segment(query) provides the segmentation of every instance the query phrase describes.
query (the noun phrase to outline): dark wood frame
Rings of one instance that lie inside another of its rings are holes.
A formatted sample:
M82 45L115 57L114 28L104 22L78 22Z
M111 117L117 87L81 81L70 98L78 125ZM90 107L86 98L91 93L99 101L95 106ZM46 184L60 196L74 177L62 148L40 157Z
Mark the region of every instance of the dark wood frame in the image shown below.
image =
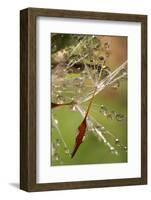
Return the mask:
M80 11L46 9L34 8L28 8L20 11L20 17L20 188L26 191L38 191L55 190L70 189L102 187L132 185L147 184L147 16L145 15L124 14ZM75 182L55 183L51 183L37 184L36 181L36 19L38 16L53 17L71 18L103 20L118 21L137 22L141 22L141 178L113 179L115 180L99 180L81 181Z

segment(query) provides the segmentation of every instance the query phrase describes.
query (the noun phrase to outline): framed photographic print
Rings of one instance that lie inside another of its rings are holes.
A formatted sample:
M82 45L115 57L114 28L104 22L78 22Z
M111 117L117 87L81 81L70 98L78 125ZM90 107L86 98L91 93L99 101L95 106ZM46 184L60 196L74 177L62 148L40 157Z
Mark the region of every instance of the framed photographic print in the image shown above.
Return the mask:
M26 191L37 191L71 189L129 185L138 185L147 183L147 15L142 15L126 14L95 12L32 8L28 8L20 11L20 101L20 174L20 188Z

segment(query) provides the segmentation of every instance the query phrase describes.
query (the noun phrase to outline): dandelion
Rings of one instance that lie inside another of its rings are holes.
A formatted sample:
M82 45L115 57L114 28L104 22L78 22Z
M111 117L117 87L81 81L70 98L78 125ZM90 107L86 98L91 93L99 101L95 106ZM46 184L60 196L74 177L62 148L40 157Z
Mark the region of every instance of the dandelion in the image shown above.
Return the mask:
M113 155L119 155L119 145L123 150L127 151L127 145L120 143L119 139L112 133L98 120L96 118L92 113L100 113L100 117L103 116L106 120L115 121L122 123L126 117L125 115L107 107L106 105L102 104L98 105L94 103L95 99L97 95L109 88L119 90L123 80L126 80L127 74L127 60L113 70L106 64L111 54L111 46L108 42L102 43L100 38L93 35L94 36L73 35L69 33L68 38L67 46L63 45L63 47L57 47L53 41L52 50L52 60L54 61L51 75L52 77L52 101L51 105L52 109L52 114L62 109L68 109L77 113L83 118L77 127L78 131L76 136L74 146L69 148L68 142L63 138L61 128L57 119L52 118L52 123L55 128L57 133L60 138L59 143L55 142L57 147L65 149L62 152L70 159L75 157L76 154L85 141L84 139L88 131L92 132L100 142L103 142ZM58 149L53 149L53 155L52 153L53 160L57 161L61 160L60 163L66 163L62 159ZM62 39L68 37L61 34L60 36ZM58 52L62 51L65 56ZM58 55L61 58L57 58Z

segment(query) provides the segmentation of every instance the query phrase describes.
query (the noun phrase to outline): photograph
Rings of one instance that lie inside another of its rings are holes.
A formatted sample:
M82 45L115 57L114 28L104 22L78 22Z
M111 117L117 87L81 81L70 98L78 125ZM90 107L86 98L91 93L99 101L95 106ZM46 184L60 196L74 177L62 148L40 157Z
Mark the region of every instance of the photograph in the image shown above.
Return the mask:
M138 185L147 185L147 15L122 13L84 11L41 8L27 8L20 11L20 130L20 189L30 192L73 189L92 188Z
M57 166L91 164L99 164L128 163L128 157L128 100L128 36L104 35L97 35L62 33L51 33L50 36L50 90L51 113L50 120L51 127L50 136L50 166Z

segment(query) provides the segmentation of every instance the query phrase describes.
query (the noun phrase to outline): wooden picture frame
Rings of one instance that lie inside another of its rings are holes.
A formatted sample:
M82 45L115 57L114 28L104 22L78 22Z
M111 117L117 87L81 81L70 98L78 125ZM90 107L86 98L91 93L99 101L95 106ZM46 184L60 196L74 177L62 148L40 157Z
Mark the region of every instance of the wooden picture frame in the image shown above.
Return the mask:
M147 16L145 15L124 14L112 13L94 12L82 11L60 10L49 9L33 8L28 8L20 11L20 17L20 189L31 192L34 191L60 190L69 189L94 188L114 186L137 185L143 184L147 184ZM133 178L102 180L96 180L82 181L70 182L48 183L36 183L36 20L38 16L50 17L71 18L85 20L85 19L96 20L114 21L129 22L141 22L141 178Z

